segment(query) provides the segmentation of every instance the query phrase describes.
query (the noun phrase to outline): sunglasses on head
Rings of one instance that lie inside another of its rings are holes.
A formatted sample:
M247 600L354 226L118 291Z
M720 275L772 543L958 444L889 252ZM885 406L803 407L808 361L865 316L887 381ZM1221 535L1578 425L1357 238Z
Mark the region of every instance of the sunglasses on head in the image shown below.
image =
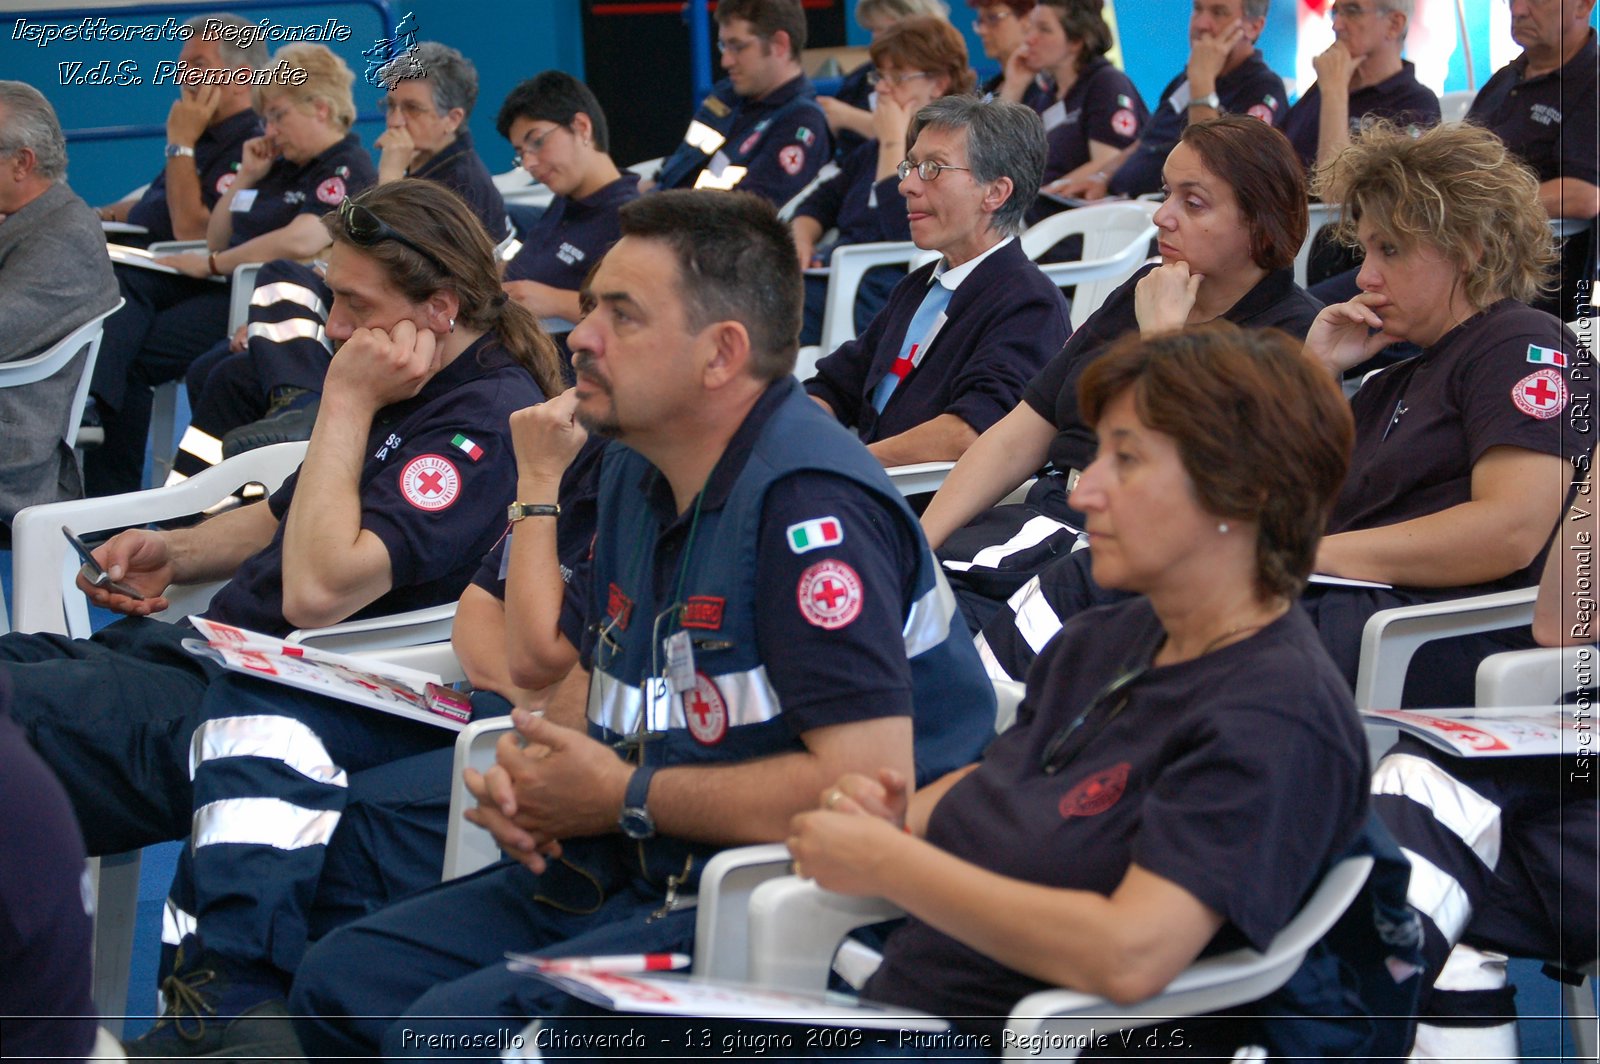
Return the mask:
M368 207L346 197L339 206L339 216L345 232L356 245L363 247L371 247L384 240L391 240L411 250L426 259L442 273L446 274L450 272L436 256L400 233L381 219Z

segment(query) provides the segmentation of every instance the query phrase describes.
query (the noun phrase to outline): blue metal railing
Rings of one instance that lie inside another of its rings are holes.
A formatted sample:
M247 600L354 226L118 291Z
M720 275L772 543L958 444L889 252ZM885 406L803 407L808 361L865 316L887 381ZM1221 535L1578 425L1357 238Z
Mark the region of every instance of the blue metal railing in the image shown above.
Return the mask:
M40 9L0 13L0 26L28 20L44 23L67 23L102 18L120 23L131 22L142 16L158 16L210 14L219 10L218 0L187 0L176 3L146 4L111 8L90 8ZM235 14L272 9L348 6L368 6L377 12L388 40L393 40L398 24L387 0L228 0L222 7ZM77 128L63 131L68 142L102 141L166 136L165 124L120 124L108 126ZM382 121L385 116L381 110L373 109L357 114L357 122ZM8 39L12 32L0 31Z

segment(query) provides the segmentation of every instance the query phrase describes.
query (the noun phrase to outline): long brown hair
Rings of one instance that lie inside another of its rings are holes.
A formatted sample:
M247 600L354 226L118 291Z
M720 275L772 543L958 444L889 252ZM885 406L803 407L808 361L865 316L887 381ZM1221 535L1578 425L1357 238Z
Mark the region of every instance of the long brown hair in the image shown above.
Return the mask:
M352 247L378 262L409 302L421 303L440 289L452 291L459 300L458 321L471 328L491 332L517 361L527 368L548 398L563 391L557 347L530 311L507 298L502 288L493 244L478 218L457 194L434 181L401 179L370 188L355 199L387 224L439 260L438 265L395 240L381 240L368 246L351 239L336 209L322 219L334 240Z

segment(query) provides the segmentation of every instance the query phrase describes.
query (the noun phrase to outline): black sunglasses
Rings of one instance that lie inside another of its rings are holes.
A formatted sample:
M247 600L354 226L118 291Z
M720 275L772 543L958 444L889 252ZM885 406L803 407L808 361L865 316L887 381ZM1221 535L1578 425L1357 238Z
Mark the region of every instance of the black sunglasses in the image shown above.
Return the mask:
M447 275L451 273L437 257L400 233L381 219L368 207L346 197L339 206L339 215L344 230L354 243L362 247L371 247L384 240L391 240L400 244L426 259L442 273Z

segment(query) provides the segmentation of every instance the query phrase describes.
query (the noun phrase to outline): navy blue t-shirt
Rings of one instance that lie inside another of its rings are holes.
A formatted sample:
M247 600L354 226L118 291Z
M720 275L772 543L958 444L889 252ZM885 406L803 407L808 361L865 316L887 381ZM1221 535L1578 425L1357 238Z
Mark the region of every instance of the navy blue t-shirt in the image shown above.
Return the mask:
M301 214L320 216L337 207L347 195L354 196L377 182L377 175L372 159L355 134L350 133L325 151L302 164L295 164L279 156L255 188L235 193L230 247L284 227ZM246 210L241 207L240 198L252 193Z
M1180 72L1162 92L1158 106L1150 116L1137 148L1112 177L1108 189L1109 194L1132 197L1158 191L1163 185L1162 172L1167 156L1178 142L1189 121L1187 72ZM1216 90L1223 112L1250 115L1277 127L1282 125L1288 111L1287 97L1281 78L1269 68L1258 49L1238 67L1217 79Z
M454 601L504 527L504 513L515 492L516 468L509 430L510 413L546 399L529 372L487 334L428 382L416 397L380 410L368 435L368 458L361 474L362 528L375 534L389 551L393 588L353 617L378 616ZM299 477L297 471L265 502L281 522L270 544L246 560L212 600L205 617L276 636L292 629L283 617L282 559L283 523Z
M1202 954L1249 946L1263 950L1362 828L1367 816L1368 754L1349 689L1298 605L1254 635L1196 659L1168 666L1150 664L1165 635L1147 599L1139 598L1086 612L1069 621L1032 667L1016 724L991 744L978 768L950 789L932 811L927 841L975 866L1025 882L1110 896L1134 863L1184 889L1226 921ZM1018 973L913 917L887 941L884 962L864 988L864 997L954 1018L961 1028L995 1034L1015 1001L1048 985ZM1053 741L1084 713L1087 717L1060 749L1054 773L1041 768ZM1107 688L1132 672L1138 676L1108 697Z
M259 117L253 110L247 109L207 128L196 141L194 160L204 205L209 212L232 184L241 159L244 141L263 133ZM147 228L149 242L175 239L166 196L166 171L164 167L153 179L140 199L129 211L127 222Z
M521 249L507 265L504 276L506 281L529 280L567 291L577 291L590 269L620 236L619 210L622 205L638 197L639 175L625 172L621 177L587 197L578 199L556 196L533 228L524 236Z
M1137 140L1149 116L1146 106L1129 78L1103 57L1097 57L1079 76L1063 99L1050 101L1041 113L1046 129L1048 152L1043 181L1049 183L1090 161L1089 141L1097 141L1121 149Z
M1403 127L1426 128L1437 124L1442 116L1437 94L1416 80L1414 65L1404 60L1401 70L1381 82L1358 89L1349 94L1348 114L1351 134L1358 132L1364 118L1385 119ZM1319 135L1321 96L1319 84L1314 84L1290 109L1283 125L1284 132L1308 171L1315 164Z
M0 672L0 806L6 813L0 820L0 1053L9 1061L80 1059L90 1053L96 1037L95 1008L90 997L92 924L87 890L85 845L62 785L29 745L23 733L10 716L11 689L8 677Z
M1568 63L1552 72L1532 78L1526 78L1526 56L1520 56L1495 73L1473 100L1467 119L1496 133L1512 152L1533 168L1541 182L1568 177L1600 185L1600 154L1597 149L1597 66L1600 62L1595 31L1591 27L1586 43Z
M897 174L878 181L876 176L880 144L875 138L860 144L843 160L838 173L821 183L797 206L794 216L815 218L826 232L837 227L838 235L832 246L840 246L879 241L910 241L910 233L904 198L899 191Z
M470 131L463 126L453 141L415 170L408 171L407 177L432 180L459 194L483 224L491 239L497 244L507 236L507 217L503 199L484 163L475 151Z
M790 728L796 735L817 727L912 713L912 681L902 633L903 619L914 595L920 547L906 525L855 482L827 473L799 472L772 485L764 498L755 568L757 574L756 633L758 652ZM652 470L641 485L655 516L654 527L637 530L642 544L654 543L658 600L671 602L677 597L673 585L693 520L692 509L679 515L666 479ZM830 631L805 618L797 593L805 571L825 559L848 565L858 576L862 587L861 610L852 622ZM770 386L748 414L708 479L701 505L701 515L721 509L756 443L761 427L788 389ZM610 583L590 567L571 587L561 618L562 631L579 649L584 667L593 670L598 636L587 620L604 615ZM824 517L834 517L842 531L841 542L797 554L787 538L790 527ZM579 602L581 588L589 601Z

